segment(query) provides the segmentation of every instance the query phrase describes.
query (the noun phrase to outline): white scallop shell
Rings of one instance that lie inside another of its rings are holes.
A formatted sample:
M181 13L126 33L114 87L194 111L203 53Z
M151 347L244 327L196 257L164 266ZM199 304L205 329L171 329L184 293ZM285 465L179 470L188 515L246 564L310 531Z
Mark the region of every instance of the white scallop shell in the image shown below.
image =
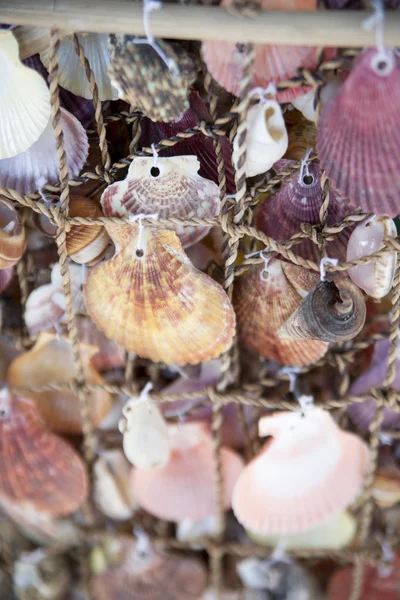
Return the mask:
M22 64L19 59L17 42L10 31L2 30L0 34L0 70L2 77L0 100L0 159L6 159L26 151L39 137L45 129L49 121L51 112L50 107L50 94L45 81L38 73Z
M280 105L274 100L267 100L251 107L247 114L247 124L248 128L246 161L245 166L246 176L251 177L268 171L273 165L277 161L282 158L286 151L288 146L288 136ZM234 165L237 161L238 145L238 135L234 137L233 150Z
M46 183L56 184L59 180L59 169L56 145L51 119L38 140L26 151L13 157L0 160L0 186L13 189L21 193L31 193L42 187ZM64 145L66 153L70 178L77 176L86 161L89 147L86 132L78 120L71 113L61 108L61 124L64 136Z
M114 183L106 189L102 195L101 200L103 211L106 216L121 216L145 214L157 214L159 218L179 217L184 218L211 218L218 215L220 206L219 188L215 183L198 175L200 164L196 156L177 156L166 158L157 158L156 163L153 158L141 157L135 157L130 166L127 177L124 181ZM177 225L175 229L184 247L192 245L204 237L210 229L209 227L194 227Z
M93 72L98 88L100 100L118 100L118 91L112 86L107 74L107 72L110 62L110 54L107 41L107 34L96 34L90 33L85 35L78 35L78 39L83 49L85 55ZM73 42L69 39L65 39L60 41L59 54L59 84L64 88L76 95L89 99L93 97L85 71L75 50ZM40 53L40 57L46 68L49 69L49 50Z

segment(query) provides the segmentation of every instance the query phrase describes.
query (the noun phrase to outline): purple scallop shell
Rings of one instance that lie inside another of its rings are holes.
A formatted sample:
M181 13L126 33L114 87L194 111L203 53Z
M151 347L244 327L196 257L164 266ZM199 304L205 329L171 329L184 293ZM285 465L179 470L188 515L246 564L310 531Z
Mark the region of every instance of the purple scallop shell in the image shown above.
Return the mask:
M320 184L321 171L318 163L311 163L308 168L308 174L296 173L289 179L284 182L280 190L270 198L265 199L258 210L255 221L255 226L269 236L279 241L286 241L293 235L301 231L300 224L304 222L314 224L319 223L319 211L322 204L322 190ZM333 225L342 221L345 216L352 214L356 209L331 192L328 213L328 225ZM346 259L347 243L354 226L350 226L335 236L333 240L327 243L327 252L329 256L342 260ZM306 239L292 247L293 252L307 259L318 261L321 257L321 251L310 239ZM287 166L288 161L281 161L274 166L278 172Z
M75 95L61 87L59 87L60 97L60 105L77 118L86 129L90 125L94 118L95 111L92 101ZM35 70L48 82L48 73L40 59L39 54L36 54L23 60L23 62L26 66Z
M379 388L383 383L387 370L387 363L388 351L390 344L388 340L383 340L376 342L373 356L370 368L353 382L348 393L350 395L361 395L366 393L371 387L375 387ZM376 401L371 397L363 402L354 404L348 407L347 412L354 423L362 430L367 431L376 414ZM383 429L400 429L400 414L387 407L384 410L384 416L382 426ZM395 362L396 367L395 376L392 386L398 393L400 390L400 359Z
M167 123L153 122L145 116L141 121L141 133L140 144L144 147L148 147L193 127L201 120L210 121L211 117L205 105L197 91L191 91L189 98L190 108L174 121ZM218 177L215 152L212 138L200 133L186 140L159 152L161 156L197 155L201 166L198 174L218 184ZM232 164L232 152L231 145L227 137L220 137L222 144L224 159L227 193L232 195L235 191L234 174Z
M364 210L396 217L400 212L400 124L398 108L400 101L400 59L392 49L386 49L386 58L382 58L376 49L368 49L357 58L349 75L337 93L323 108L318 122L317 135L317 149L321 165L337 190L345 197Z

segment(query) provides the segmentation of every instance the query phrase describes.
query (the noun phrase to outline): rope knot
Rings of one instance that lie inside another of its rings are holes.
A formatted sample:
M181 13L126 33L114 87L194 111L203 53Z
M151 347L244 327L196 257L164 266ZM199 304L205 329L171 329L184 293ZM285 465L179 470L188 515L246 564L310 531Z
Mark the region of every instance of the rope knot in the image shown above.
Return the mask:
M56 225L58 229L62 229L66 232L70 232L71 226L67 219L63 214L59 206L55 205L51 205L48 210L50 211L52 217L52 221L54 225Z
M197 125L197 127L202 134L208 137L213 137L214 135L213 131L210 129L210 125L207 121L203 120L201 120Z
M315 243L318 247L322 247L324 243L324 239L325 237L324 232L320 230L320 225L313 225L309 223L301 223L300 227L302 232Z

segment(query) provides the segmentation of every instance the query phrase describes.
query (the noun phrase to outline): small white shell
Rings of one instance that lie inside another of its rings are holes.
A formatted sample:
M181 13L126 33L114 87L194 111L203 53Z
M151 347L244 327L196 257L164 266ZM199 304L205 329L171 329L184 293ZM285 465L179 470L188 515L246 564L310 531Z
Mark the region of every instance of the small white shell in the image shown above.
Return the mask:
M268 100L262 102L249 109L247 116L247 122L248 128L246 162L245 167L247 177L252 177L259 174L264 173L270 169L276 161L282 158L286 151L288 146L288 136L280 105L274 100ZM236 134L233 145L233 153L234 163L237 163L238 141L238 136Z
M178 540L189 542L195 541L202 536L213 537L217 534L218 528L218 518L216 515L197 520L185 519L179 522L177 526L176 536ZM200 546L195 546L194 544L193 548L200 548Z
M315 94L314 90L310 90L310 91L303 95L297 97L291 100L291 104L298 110L302 113L305 118L313 122L316 122L316 112L314 103L315 99Z
M381 216L373 216L357 226L352 233L348 241L347 252L347 261L351 261L369 255L383 247L383 242L384 238L394 238L397 234L395 223L390 217L385 215ZM387 295L392 286L396 265L396 252L386 252L382 257L376 259L366 264L350 268L348 271L349 276L357 286L362 289L370 296L377 299L382 298Z
M78 38L86 57L93 72L98 88L100 100L118 100L118 95L117 89L113 88L107 74L107 72L110 62L110 54L107 42L108 34L96 34L90 33L85 35L79 34ZM75 50L73 42L69 39L65 39L60 41L59 54L59 73L60 77L59 82L61 86L78 96L91 99L92 95L85 71ZM40 53L40 58L48 70L49 64L49 50Z
M26 151L39 137L45 129L50 119L50 94L45 81L38 73L27 67L20 62L18 52L18 44L11 32L2 30L0 34L0 71L2 75L2 86L0 98L0 159L6 159Z
M94 500L98 508L107 516L115 520L127 520L131 518L137 505L134 500L129 483L129 477L131 466L125 457L122 451L118 449L104 451L96 462L93 469L94 481L94 489L93 494Z
M125 455L130 462L135 466L139 468L146 469L165 466L169 461L171 449L168 427L159 409L148 401L142 401L139 399L133 398L127 402L122 411L124 418L119 421L119 428L123 435L123 447Z
M28 297L25 308L25 313L24 318L28 331L33 334L55 327L63 318L65 314L65 310L60 305L53 301L53 295L59 291L51 284L47 284L39 287L31 292Z

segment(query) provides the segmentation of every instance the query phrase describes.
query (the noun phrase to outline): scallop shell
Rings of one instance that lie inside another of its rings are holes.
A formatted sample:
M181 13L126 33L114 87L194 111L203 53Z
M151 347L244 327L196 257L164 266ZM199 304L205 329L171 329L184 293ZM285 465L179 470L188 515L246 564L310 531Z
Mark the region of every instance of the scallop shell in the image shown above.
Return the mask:
M8 187L22 193L31 193L42 187L46 183L54 184L58 182L60 177L56 145L52 124L50 120L40 137L24 152L13 157L0 160L0 186ZM71 114L61 108L61 124L63 131L65 148L69 173L71 178L79 174L86 161L89 147L86 133L79 121Z
M71 575L66 560L59 556L48 556L40 548L35 551L23 553L14 563L13 574L13 588L17 598L20 600L29 600L32 598L40 598L40 600L63 600L71 586Z
M312 89L308 89L310 90L305 93L297 96L291 99L291 102L294 107L301 112L306 119L313 122L316 122L317 116L316 117L315 100L315 91Z
M94 324L91 319L85 316L78 315L75 319L78 331L80 341L92 346L95 346L98 350L91 359L91 363L98 372L121 368L125 366L125 353L124 349L113 341L108 339Z
M176 533L176 537L178 541L194 542L202 537L215 537L218 533L218 517L214 515L203 519L196 520L184 519L177 524ZM203 547L200 545L193 544L191 548L198 549Z
M118 248L114 257L92 269L84 286L84 299L89 314L97 326L110 338L115 340L130 352L134 352L145 358L170 364L196 364L216 357L229 348L234 334L235 319L232 307L224 290L210 278L193 267L185 254L175 232L167 230L153 230L144 226L141 234L140 245L138 228L130 225L106 225L107 230ZM207 329L203 328L207 321Z
M8 381L10 386L19 387L25 387L27 380L31 386L42 386L52 383L62 383L71 382L78 374L70 342L63 338L58 338L50 333L42 333L33 348L16 358L10 366L8 372ZM82 430L80 403L78 397L68 390L59 391L55 390L27 393L28 397L33 398L42 417L51 430L58 432L80 434ZM100 389L88 394L90 416L94 426L98 425L111 406L111 399L109 393ZM104 384L103 379L95 370L90 363L91 356L97 352L95 348L81 344L80 349L84 367L86 381L91 384Z
M325 342L305 340L286 340L278 338L277 332L281 326L299 305L301 300L319 279L317 275L297 266L284 263L273 258L268 265L268 277L261 279L264 267L253 266L242 276L238 278L234 288L233 299L237 320L238 336L244 345L264 357L282 364L297 366L307 365L317 361L326 353L329 345ZM296 283L299 279L303 281L301 290Z
M88 481L85 468L80 458L68 444L45 428L36 408L31 402L21 398L11 397L4 391L1 398L0 430L1 434L0 506L6 513L7 503L11 503L29 512L34 509L51 516L60 516L72 513L86 500L88 493Z
M171 64L166 64L166 60L149 44L135 43L135 35L111 34L109 38L109 45L111 53L111 62L108 72L112 85L117 89L120 98L137 108L154 121L170 121L176 118L189 108L188 95L190 85L195 81L197 73L189 56L182 48L161 40L154 41Z
M155 166L153 158L135 157L130 165L127 177L124 181L114 183L103 192L101 199L104 215L109 216L121 216L145 214L158 214L159 218L165 218L176 217L186 219L194 217L205 218L213 218L219 214L220 206L220 195L218 185L198 175L200 164L196 156L180 156L168 158L158 158ZM174 228L185 248L194 244L204 237L211 227L194 227L179 225Z
M397 252L386 252L383 256L374 260L369 263L348 269L349 276L355 284L362 289L370 296L374 298L383 298L391 289L395 273L397 257ZM390 217L384 216L379 217L373 216L357 226L352 233L348 241L346 261L351 261L368 255L382 248L384 238L395 238L397 234L396 226L394 222Z
M103 451L93 467L93 475L94 479L93 496L95 502L100 511L108 517L115 520L128 520L132 517L137 506L130 488L129 477L131 466L125 457L122 451L117 449Z
M20 59L23 60L47 49L50 45L50 28L38 27L18 26L12 30L14 36L18 42L19 54Z
M275 100L266 100L250 108L247 114L247 124L248 128L247 139L247 147L245 169L247 177L252 177L259 174L264 173L270 169L276 161L282 158L286 151L288 146L288 137L280 106ZM233 148L233 160L237 161L238 146L240 134L237 134L234 139Z
M118 100L118 95L117 90L112 86L107 73L110 63L110 54L107 41L107 34L88 33L90 34L78 34L78 39L84 53L93 72L95 81L96 81L100 100ZM92 93L85 71L75 50L73 42L69 39L65 39L60 41L59 54L59 83L62 87L76 95L88 99L92 99ZM49 59L50 51L48 50L40 53L40 57L47 70L49 67Z
M165 554L151 547L143 551L137 541L127 537L119 537L117 544L119 553L123 556L122 562L112 566L91 578L90 585L91 594L98 600L136 600L140 597L156 600L165 600L169 598L176 600L198 600L207 585L207 573L203 564L198 560L183 555Z
M11 32L2 30L0 34L0 66L3 77L3 83L0 110L0 159L6 159L26 151L39 137L45 129L50 119L50 94L45 81L35 72L25 66L20 62L18 52L18 44Z
M314 226L320 222L319 212L323 202L323 197L320 183L321 171L317 163L311 163L303 173L296 173L286 181L277 193L263 201L256 215L255 222L256 227L268 235L279 241L286 241L299 232L301 223L309 223ZM357 210L331 191L327 220L328 226L340 223L346 215L353 214ZM340 260L345 260L348 240L353 228L348 226L340 233L334 236L334 239L326 244L327 254ZM317 245L313 243L311 239L306 239L290 248L293 252L307 259L318 261L322 258L321 251Z
M394 218L398 213L398 198L400 190L400 126L398 122L397 106L400 98L400 60L391 49L384 50L387 58L383 59L376 49L369 49L361 54L357 59L350 74L339 91L324 107L319 118L317 136L317 149L322 168L339 192L366 211L388 214Z
M8 269L17 263L21 258L25 250L26 246L25 230L21 219L12 202L3 196L0 196L0 269Z
M376 567L368 565L364 565L362 583L360 591L360 597L363 600L397 600L400 587L400 554L395 554L393 562L389 566L389 572L383 576L381 571L382 565ZM328 600L342 600L345 598L350 598L353 589L354 573L352 567L346 567L335 571L329 581L328 590Z
M181 427L169 426L172 448L170 462L164 467L152 469L133 469L132 474L132 487L135 498L141 507L158 518L178 522L184 519L196 520L215 515L217 511L217 495L215 469L212 438L205 425L198 423L188 423ZM226 509L230 508L233 487L243 467L243 461L240 455L226 448L221 448L221 454L222 472L224 484L223 503Z
M1 269L0 272L0 293L4 291L7 287L11 281L13 277L14 271L12 267L7 267L9 268Z
M259 428L260 436L273 435L272 440L268 441L257 456L245 468L239 477L233 493L232 504L235 515L245 528L261 534L285 535L303 532L317 525L352 503L362 488L363 480L368 464L368 447L357 436L340 430L329 414L318 408L312 408L304 415L300 412L278 414L260 419Z
M66 243L67 253L75 263L91 266L103 258L110 241L109 237L104 227L100 225L72 225L70 230L66 236ZM100 206L93 200L80 196L71 196L69 208L69 216L74 217L97 218L103 216Z

